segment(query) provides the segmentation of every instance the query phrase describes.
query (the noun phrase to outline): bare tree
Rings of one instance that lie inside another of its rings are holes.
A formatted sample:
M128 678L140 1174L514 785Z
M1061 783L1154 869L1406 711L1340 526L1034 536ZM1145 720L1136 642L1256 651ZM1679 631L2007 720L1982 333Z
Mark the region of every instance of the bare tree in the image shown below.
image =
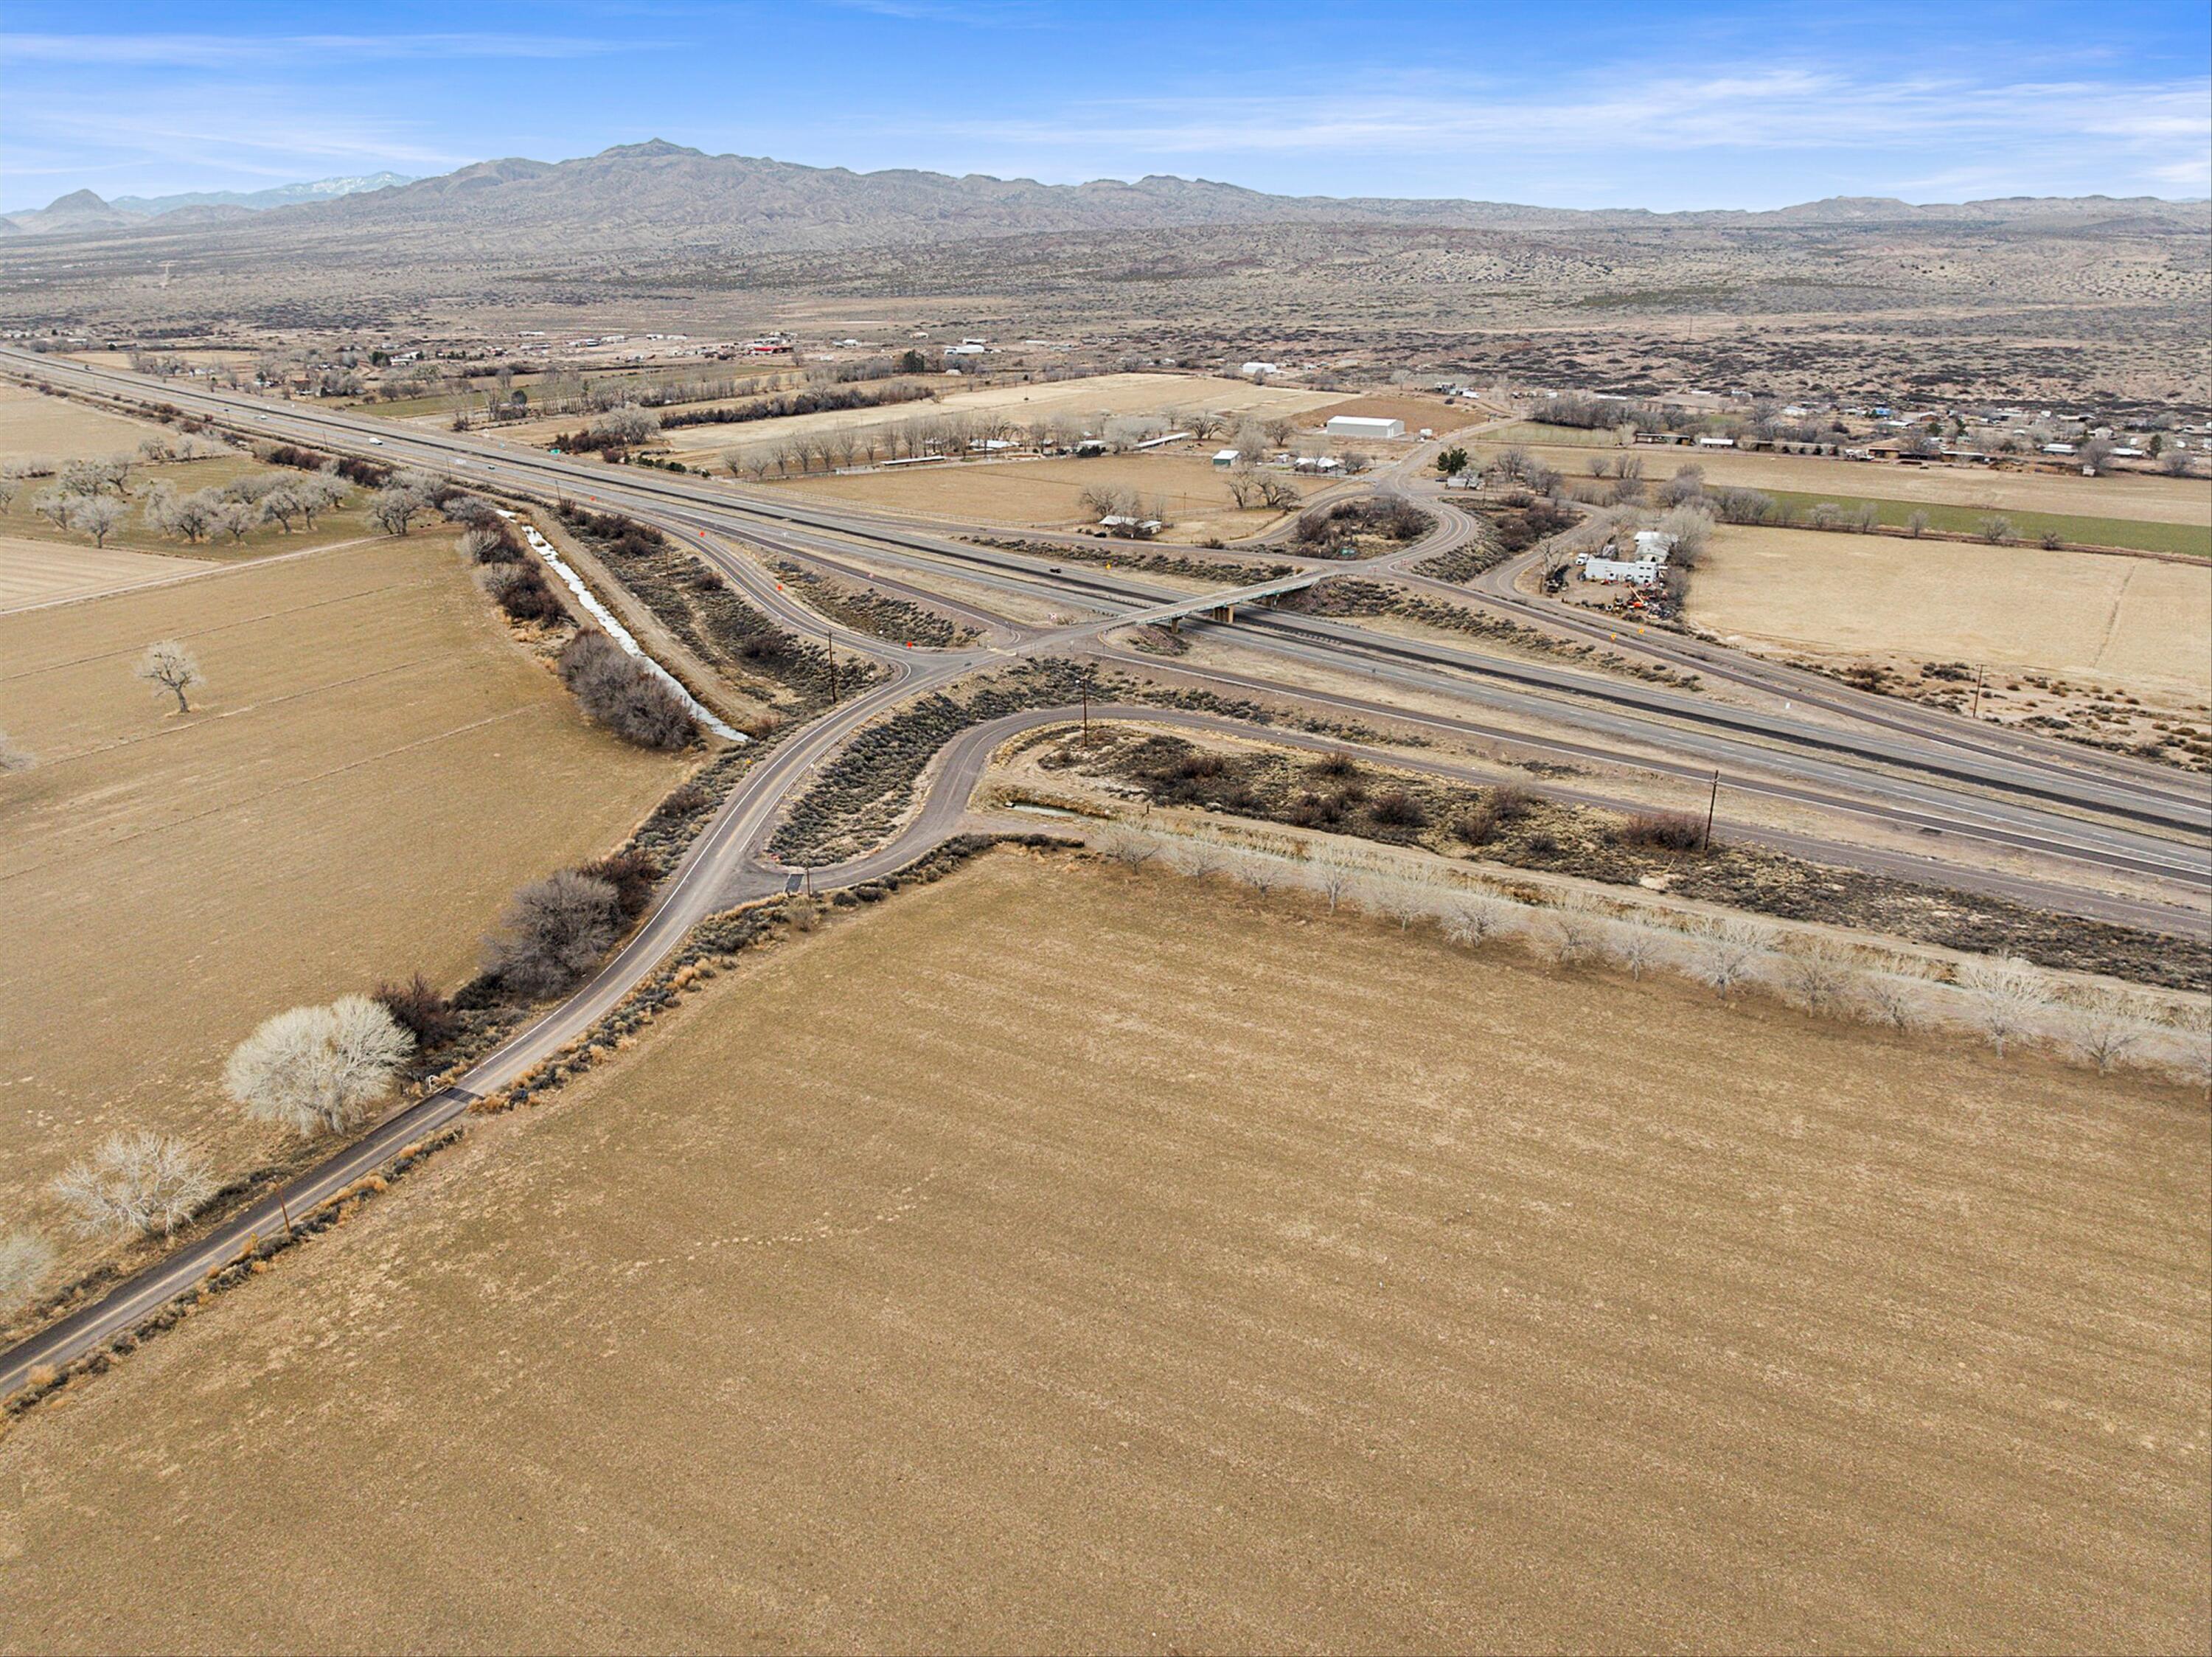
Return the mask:
M221 496L212 489L204 489L188 495L177 493L165 484L157 484L146 498L143 511L145 521L158 533L181 536L189 545L205 539L214 526L215 515L222 503Z
M1292 874L1291 866L1279 858L1262 851L1250 851L1237 858L1234 872L1243 883L1252 887L1256 896L1263 902L1273 892L1288 882Z
M2165 446L2159 455L2157 463L2159 471L2166 476L2179 478L2191 475L2191 457L2189 452L2178 445Z
M414 518L425 509L425 503L414 490L392 484L380 490L372 496L368 508L368 515L371 522L389 535L400 536L407 533Z
M128 509L122 501L106 495L94 495L77 499L68 515L69 527L76 532L89 536L97 546L103 547L107 535L118 528L128 515Z
M1922 538L1932 527L1932 515L1923 509L1917 509L1908 516L1905 527L1909 536L1914 539Z
M586 627L577 633L562 650L556 670L586 715L638 746L665 751L684 747L696 738L696 721L689 709L642 661L624 651L600 630Z
M1420 884L1411 879L1395 875L1380 878L1369 887L1374 910L1389 918L1396 921L1401 932L1408 930L1412 923L1431 912L1429 894Z
M1693 976L1723 994L1753 975L1771 952L1771 935L1766 928L1744 917L1722 918L1709 924L1698 937L1698 947L1690 963Z
M1556 907L1546 917L1552 935L1553 950L1560 964L1571 965L1598 956L1607 941L1608 925L1602 914L1580 901L1569 901Z
M1658 498L1662 505L1671 506L1698 501L1705 492L1705 477L1702 468L1695 465L1686 465L1680 467L1658 490Z
M0 1313L10 1312L31 1298L51 1273L55 1261L55 1251L44 1239L30 1232L20 1230L0 1237Z
M255 501L259 515L265 520L277 523L284 533L291 533L295 521L304 515L304 503L289 485L281 485L260 494Z
M1126 825L1115 824L1102 832L1093 843L1103 856L1133 871L1160 856L1163 848L1158 838Z
M1193 878L1202 879L1228 870L1234 858L1231 850L1212 835L1200 834L1179 841L1174 847L1170 855L1180 871Z
M290 486L289 492L294 501L307 527L313 529L319 515L343 503L350 492L349 486L341 479L325 474L319 474L301 480Z
M1310 877L1316 890L1327 899L1330 912L1334 913L1360 877L1360 870L1338 853L1329 850L1312 858L1309 865Z
M521 995L541 996L567 988L595 966L619 931L621 921L618 893L611 884L568 869L523 886L513 898L496 932L487 938L483 959L487 972Z
M2026 961L2012 956L1974 957L1960 964L1956 977L1969 1019L2001 1056L2011 1042L2033 1030L2050 996L2041 975Z
M1832 1013L1842 1005L1851 985L1853 972L1849 962L1820 945L1814 944L1784 953L1781 961L1782 981L1790 995L1809 1011L1818 1014Z
M0 729L0 776L31 770L36 764L35 756L10 740L4 729Z
M260 509L246 502L234 500L225 503L215 515L215 530L229 536L234 544L241 543L256 527L260 518Z
M56 1194L72 1212L76 1227L83 1232L160 1230L168 1236L211 1197L216 1186L204 1161L180 1139L149 1130L111 1135L89 1158L74 1165L52 1183Z
M297 1007L271 1016L232 1052L224 1068L225 1091L252 1119L276 1123L301 1135L345 1128L358 1120L367 1106L389 1091L415 1041L381 1003L365 996L349 994L330 1005Z
M179 641L168 639L149 644L134 671L137 677L175 697L179 714L191 711L186 692L204 682L204 678L191 650Z
M660 417L652 411L629 403L610 410L593 419L587 427L587 435L625 446L633 447L647 442L660 432Z
M1656 527L1660 533L1672 538L1671 559L1680 567L1692 567L1705 550L1714 527L1714 516L1701 505L1686 503L1674 506L1661 515Z
M1521 905L1488 893L1469 892L1456 893L1447 900L1443 911L1443 926L1447 939L1471 948L1507 931L1518 919Z
M1986 515L1978 521L1977 532L1984 541L1991 545L2001 545L2011 539L2014 533L2014 526L2009 519L2000 515Z
M1614 923L1607 931L1606 952L1633 978L1639 980L1644 972L1660 963L1665 957L1665 941L1656 929L1637 920L1621 920Z
M65 528L77 498L58 489L47 489L33 498L31 504L33 512L47 519L56 529Z
M1264 476L1258 480L1258 493L1261 504L1272 510L1288 510L1299 505L1303 497L1295 484L1287 478L1273 476Z
M1899 1030L1913 1027L1924 1020L1929 1009L1929 980L1923 975L1913 972L1876 972L1865 974L1858 988L1869 1017L1874 1021Z
M2070 1022L2069 1043L2083 1058L2094 1063L2100 1074L2108 1074L2130 1054L2141 1046L2148 1033L2142 1021L2128 1015L2124 1008L2109 1003L2100 1003L2081 1010Z

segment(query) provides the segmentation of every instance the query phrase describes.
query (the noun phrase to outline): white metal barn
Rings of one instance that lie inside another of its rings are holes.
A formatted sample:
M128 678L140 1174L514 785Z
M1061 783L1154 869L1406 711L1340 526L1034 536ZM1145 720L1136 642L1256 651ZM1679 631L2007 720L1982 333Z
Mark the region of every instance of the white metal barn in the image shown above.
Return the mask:
M1403 439L1406 430L1404 423L1401 419L1340 415L1328 418L1324 429L1328 436L1334 437L1381 439Z

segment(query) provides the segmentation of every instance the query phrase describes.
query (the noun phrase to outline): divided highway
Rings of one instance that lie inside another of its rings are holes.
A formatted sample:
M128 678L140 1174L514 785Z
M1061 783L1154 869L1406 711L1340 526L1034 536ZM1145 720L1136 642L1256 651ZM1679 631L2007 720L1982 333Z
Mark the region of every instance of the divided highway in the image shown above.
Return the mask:
M1231 639L1255 662L1251 671L1139 655L1107 637L1115 629L1188 606L1194 595L1102 568L981 547L867 513L817 508L639 468L610 468L330 410L232 397L0 348L0 364L88 393L167 403L248 431L430 468L508 493L580 499L655 521L786 626L880 666L883 679L765 748L663 885L639 929L591 979L480 1061L453 1087L404 1107L282 1193L295 1215L387 1162L595 1026L708 914L783 890L789 874L763 852L781 813L857 731L913 697L1026 655L1079 652L1161 676L1601 769L1625 768L1697 782L1723 768L1730 791L1925 836L1957 838L2152 879L2195 893L2212 887L2212 799L2192 781L2008 738L1903 704L1866 708L1845 688L1733 659L1717 662L1669 641L1635 648L1810 706L1827 721L1722 704L1711 699L1290 612L1241 608ZM284 1223L275 1195L0 1358L0 1395L123 1332ZM1899 851L1745 823L1732 832L1803 856L2001 892L2028 902L2168 930L2201 926L2198 912L2026 874L1947 867ZM950 651L906 650L826 619L781 585L732 539L957 614L981 634L976 643ZM1074 710L1048 708L964 731L942 754L915 816L887 846L815 876L823 887L865 880L901 865L957 829L990 752L1018 731L1069 718ZM957 577L968 590L1037 600L1080 613L1050 627L1025 626L885 570ZM1402 568L1477 533L1473 520L1438 501L1439 529L1419 546L1368 565L1315 567L1314 578L1386 570L1396 579L1469 596ZM1474 768L1271 727L1265 738L1297 747L1365 752L1379 761L1455 779L1480 779ZM1590 625L1528 600L1501 570L1480 583L1481 598L1560 632ZM1183 728L1264 734L1234 721L1172 710L1093 708ZM1315 687L1314 673L1362 675L1376 696ZM1547 783L1559 796L1619 807L1632 801ZM1486 710L1503 723L1431 710L1440 702ZM1419 696L1419 706L1385 700L1383 687Z

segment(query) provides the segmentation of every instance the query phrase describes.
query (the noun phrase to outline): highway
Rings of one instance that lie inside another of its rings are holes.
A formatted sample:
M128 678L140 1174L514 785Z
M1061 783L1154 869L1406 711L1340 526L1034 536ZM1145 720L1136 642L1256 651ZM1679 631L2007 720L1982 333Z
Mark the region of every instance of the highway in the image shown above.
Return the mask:
M674 535L782 625L877 665L881 679L763 747L660 888L639 928L584 984L506 1040L448 1088L399 1109L281 1193L295 1217L394 1158L597 1025L709 914L784 890L789 874L764 853L781 814L856 732L915 697L1026 655L1082 654L1158 678L1589 771L1638 772L1698 785L1721 769L1730 801L1762 801L1843 825L1837 838L1726 814L1730 836L1819 861L1990 892L2040 906L2166 930L2202 931L2202 893L2212 888L2212 798L2193 780L1982 728L1843 687L1668 640L1632 647L1812 710L1773 711L1285 612L1239 607L1234 627L1187 623L1200 639L1232 643L1249 669L1140 655L1111 636L1147 620L1262 595L1231 588L1205 598L1095 564L987 548L873 514L817 507L639 467L578 461L331 410L222 395L0 348L0 364L85 393L172 405L249 433L431 469L494 491L584 502L651 521ZM0 1395L123 1332L284 1223L274 1193L0 1358ZM1073 715L1048 708L967 729L939 755L915 814L889 844L814 876L822 889L886 873L957 831L989 754L1011 734ZM763 568L747 546L890 592L963 619L980 637L956 650L907 649L823 618ZM1938 861L1853 838L1852 823L2142 878L2175 894L2171 904L2106 892L2079 878ZM1231 733L1294 746L1341 751L1454 781L1493 781L1495 773L1455 761L1174 710L1099 705L1092 714ZM1437 500L1438 528L1417 546L1366 564L1304 562L1298 580L1381 573L1465 600L1470 594L1404 568L1479 533L1474 519ZM1023 625L900 573L1045 603L1070 614L1051 626ZM1595 625L1516 592L1508 567L1480 582L1480 599L1568 635ZM1634 800L1550 780L1531 785L1563 800L1632 809Z

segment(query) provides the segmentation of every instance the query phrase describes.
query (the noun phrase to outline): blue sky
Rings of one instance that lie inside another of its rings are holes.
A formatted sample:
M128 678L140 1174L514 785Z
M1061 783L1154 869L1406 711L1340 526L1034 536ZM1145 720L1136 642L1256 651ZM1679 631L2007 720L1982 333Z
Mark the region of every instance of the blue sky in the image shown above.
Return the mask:
M384 168L424 174L498 155L556 160L654 136L707 149L862 169L907 166L1063 181L1174 172L1291 193L1454 196L1569 206L1769 207L1839 193L1929 200L2015 194L2205 195L2212 183L2212 9L2202 2L2100 7L2080 4L1642 4L1154 3L1152 0L781 0L781 3L419 3L58 4L10 0L0 46L0 200L14 209L85 186L108 196L261 186Z

